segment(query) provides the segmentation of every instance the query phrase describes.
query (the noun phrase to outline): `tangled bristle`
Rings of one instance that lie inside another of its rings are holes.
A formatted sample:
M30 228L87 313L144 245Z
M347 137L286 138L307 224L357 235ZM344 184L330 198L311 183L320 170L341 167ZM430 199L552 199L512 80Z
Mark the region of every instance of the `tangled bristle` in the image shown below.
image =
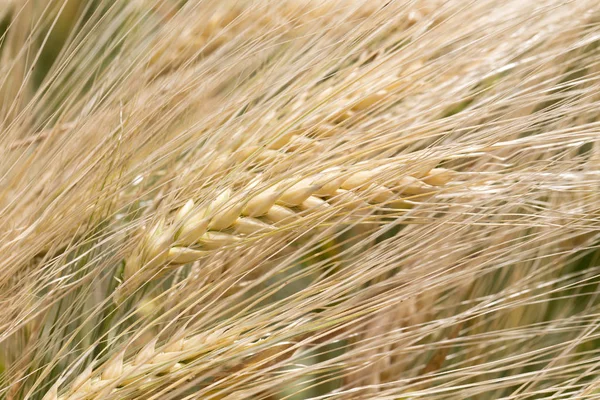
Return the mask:
M482 1L292 0L140 0L124 2L101 0L0 1L0 320L0 397L8 400L171 399L559 399L600 397L597 363L600 255L599 6L595 0Z

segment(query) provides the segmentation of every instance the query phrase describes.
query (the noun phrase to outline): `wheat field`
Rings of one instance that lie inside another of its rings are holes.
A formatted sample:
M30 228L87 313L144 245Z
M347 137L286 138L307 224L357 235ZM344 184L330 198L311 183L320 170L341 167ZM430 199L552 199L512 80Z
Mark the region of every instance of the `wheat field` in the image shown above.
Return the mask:
M0 9L0 400L173 399L235 400L366 399L397 400L432 399L600 399L600 2L589 0L1 0Z

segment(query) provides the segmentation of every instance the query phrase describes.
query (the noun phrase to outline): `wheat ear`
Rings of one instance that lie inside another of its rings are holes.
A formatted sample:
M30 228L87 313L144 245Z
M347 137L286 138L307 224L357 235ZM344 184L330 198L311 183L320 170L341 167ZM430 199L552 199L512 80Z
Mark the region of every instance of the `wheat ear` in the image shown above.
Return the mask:
M68 387L64 394L59 396L60 383L53 386L42 400L76 400L89 399L117 392L118 388L126 385L141 386L151 383L154 376L161 375L174 376L187 364L197 361L204 355L216 349L221 349L233 346L240 346L250 352L243 362L244 366L254 366L258 368L264 368L288 358L294 354L294 341L277 339L272 337L242 344L237 342L240 334L232 330L216 329L211 331L185 337L180 337L167 343L161 348L156 347L158 338L151 340L126 363L123 350L106 363L94 370L91 363L82 373L78 375ZM228 366L229 370L237 366Z
M123 277L125 281L118 290L117 301L121 301L133 289L143 283L147 275L166 265L181 265L196 261L216 250L237 245L241 243L290 226L295 221L304 220L316 212L324 211L336 216L336 211L361 204L382 204L394 207L406 207L411 197L428 195L451 180L454 171L441 168L434 168L424 172L394 177L385 176L385 184L378 183L376 179L384 174L394 173L394 169L386 164L370 169L363 166L358 170L345 170L341 168L332 168L314 176L281 182L247 196L261 181L251 182L246 189L235 195L229 190L225 190L211 203L199 209L195 209L195 202L190 200L176 212L174 219L169 225L162 221L155 225L141 241L141 245L126 259Z

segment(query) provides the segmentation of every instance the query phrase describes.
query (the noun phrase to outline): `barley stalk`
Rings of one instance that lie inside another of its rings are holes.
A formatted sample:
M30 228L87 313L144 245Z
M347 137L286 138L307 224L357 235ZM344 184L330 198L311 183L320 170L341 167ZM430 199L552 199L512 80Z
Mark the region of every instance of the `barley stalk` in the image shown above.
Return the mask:
M46 396L44 400L90 399L110 393L119 393L117 387L126 385L129 391L135 385L142 387L151 384L153 376L162 375L171 375L175 378L185 365L201 359L205 355L218 349L224 349L235 345L239 333L227 331L223 329L217 329L210 332L182 338L158 348L156 339L152 340L141 349L128 363L123 360L123 352L97 370L93 370L90 365L84 372L75 378L64 395L58 396L59 387L55 387ZM269 338L242 345L238 350L249 354L243 361L243 366L232 365L227 368L231 374L234 368L248 368L253 365L257 368L266 368L275 363L282 361L282 356L289 357L293 351L294 341L279 341ZM207 364L203 369L210 370L211 366ZM259 346L259 351L251 350ZM196 374L200 374L203 370L197 370Z
M394 168L384 164L380 167L369 169L368 164L349 170L334 168L324 171L320 174L302 179L291 179L263 189L258 193L253 193L252 188L260 185L260 181L253 182L237 196L229 190L224 191L211 203L197 210L193 200L189 200L175 215L174 219L169 226L160 223L149 230L148 235L140 240L142 244L125 262L124 277L125 282L118 291L117 302L138 285L142 277L168 264L173 265L188 264L203 258L212 251L231 247L248 240L272 233L294 222L301 226L297 219L306 219L312 213L329 213L339 208L357 207L365 202L405 208L409 203L405 200L433 193L452 179L452 171L440 167L421 172L419 178L409 175L385 178L387 186L377 183L378 177L384 174L395 174ZM138 274L143 267L145 274Z

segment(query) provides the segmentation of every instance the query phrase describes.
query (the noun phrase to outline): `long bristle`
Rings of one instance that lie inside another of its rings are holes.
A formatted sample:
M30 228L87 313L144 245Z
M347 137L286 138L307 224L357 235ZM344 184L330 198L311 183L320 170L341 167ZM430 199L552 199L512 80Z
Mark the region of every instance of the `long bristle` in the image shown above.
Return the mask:
M92 0L0 1L0 398L37 400L110 399L484 399L595 398L600 396L598 356L600 244L600 7L596 1L283 0L127 1Z

